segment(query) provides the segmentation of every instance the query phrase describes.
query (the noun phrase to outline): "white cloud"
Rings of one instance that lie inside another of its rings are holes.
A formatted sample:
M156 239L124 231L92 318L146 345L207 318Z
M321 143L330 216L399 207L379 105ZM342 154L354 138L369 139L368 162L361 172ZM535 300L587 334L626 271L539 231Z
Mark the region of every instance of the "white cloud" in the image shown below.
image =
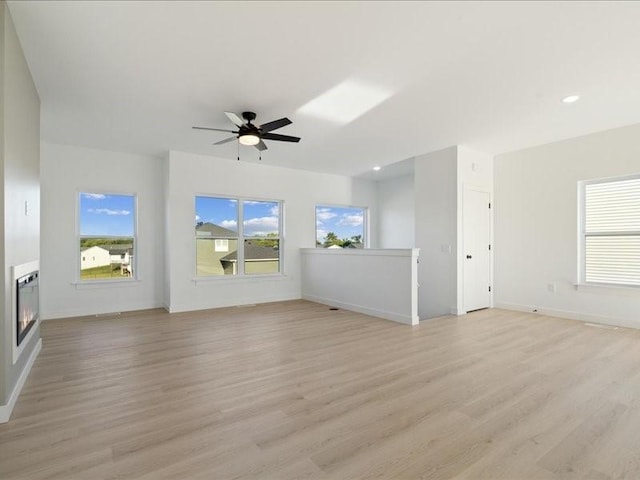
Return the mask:
M115 210L107 208L100 208L98 209L88 209L89 214L90 213L101 214L105 214L111 216L116 216L120 215L124 216L132 214L131 213L131 211L127 210Z
M270 210L270 214L274 216L280 215L279 214L279 207L276 203Z
M323 229L318 229L316 230L317 234L317 240L320 241L326 237L327 231Z
M95 193L84 193L83 196L85 198L94 200L98 200L105 199L107 195Z
M363 215L343 215L343 217L338 221L338 225L345 226L358 226L363 224Z
M219 225L225 228L230 229L234 229L234 231L237 227L237 221L235 220L223 220Z
M243 222L245 235L254 236L262 236L268 233L277 233L279 224L278 217L274 216L268 217L255 217Z
M316 216L317 220L321 222L324 221L328 220L337 216L338 215L329 208L320 208L316 210Z
M199 215L195 215L195 220L198 221L200 220L200 216Z

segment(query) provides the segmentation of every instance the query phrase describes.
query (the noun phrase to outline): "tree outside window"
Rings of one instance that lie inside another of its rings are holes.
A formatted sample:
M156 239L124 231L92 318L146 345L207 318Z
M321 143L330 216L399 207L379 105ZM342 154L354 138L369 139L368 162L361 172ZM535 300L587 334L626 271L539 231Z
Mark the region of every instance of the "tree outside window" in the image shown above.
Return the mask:
M366 209L359 207L349 207L320 205L316 207L316 246L320 248L365 248L365 241Z

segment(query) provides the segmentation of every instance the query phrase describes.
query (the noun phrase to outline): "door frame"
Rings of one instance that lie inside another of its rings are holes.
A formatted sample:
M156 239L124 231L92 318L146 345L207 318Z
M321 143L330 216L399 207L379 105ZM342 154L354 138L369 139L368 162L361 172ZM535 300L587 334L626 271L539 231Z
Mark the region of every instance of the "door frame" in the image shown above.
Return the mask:
M487 187L474 184L463 184L460 192L458 212L459 221L458 226L461 235L458 235L458 240L457 271L458 275L457 284L458 288L457 315L462 315L467 313L465 308L464 275L464 262L465 258L464 243L465 238L464 223L465 218L464 205L465 198L468 191L475 191L488 194L491 207L489 210L489 242L491 246L489 253L489 283L491 290L489 297L489 308L494 308L494 254L495 250L494 235L494 211L495 207L494 203L493 192Z

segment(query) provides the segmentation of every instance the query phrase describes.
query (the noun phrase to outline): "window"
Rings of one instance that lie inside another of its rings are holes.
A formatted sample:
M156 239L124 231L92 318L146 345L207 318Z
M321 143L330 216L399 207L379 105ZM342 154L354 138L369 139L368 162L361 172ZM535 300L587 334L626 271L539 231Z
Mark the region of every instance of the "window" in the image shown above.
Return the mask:
M229 240L225 239L215 239L215 251L218 252L228 252L229 250Z
M582 261L582 280L587 283L596 283L640 286L640 175L631 177L583 182L581 188L583 211L581 223Z
M196 196L195 203L196 276L241 275L272 274L281 272L282 256L282 202L236 198Z
M136 234L136 195L94 193L82 192L79 196L79 250L78 254L79 262L79 280L118 280L131 278L136 272L135 264Z
M326 206L316 206L316 246L323 248L364 248L365 244L366 208L356 207Z

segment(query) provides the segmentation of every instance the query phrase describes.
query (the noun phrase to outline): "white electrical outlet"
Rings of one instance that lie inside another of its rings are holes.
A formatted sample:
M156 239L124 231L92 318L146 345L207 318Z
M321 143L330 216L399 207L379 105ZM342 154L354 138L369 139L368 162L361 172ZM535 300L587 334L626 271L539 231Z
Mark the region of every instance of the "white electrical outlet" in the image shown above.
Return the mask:
M24 212L25 216L29 216L30 214L30 206L29 201L25 201L24 204Z

